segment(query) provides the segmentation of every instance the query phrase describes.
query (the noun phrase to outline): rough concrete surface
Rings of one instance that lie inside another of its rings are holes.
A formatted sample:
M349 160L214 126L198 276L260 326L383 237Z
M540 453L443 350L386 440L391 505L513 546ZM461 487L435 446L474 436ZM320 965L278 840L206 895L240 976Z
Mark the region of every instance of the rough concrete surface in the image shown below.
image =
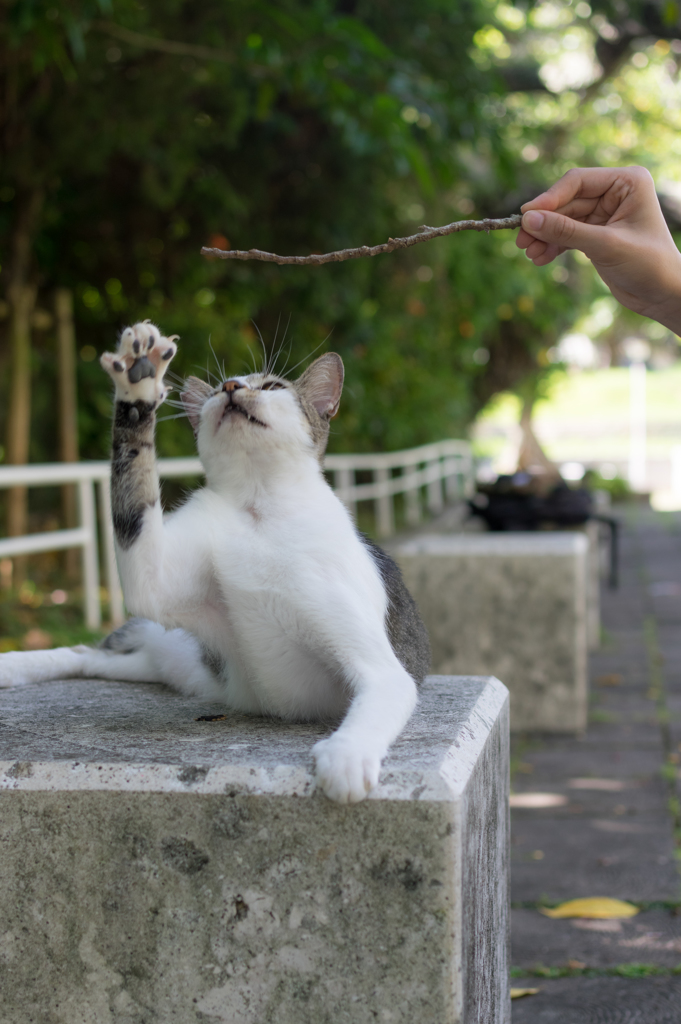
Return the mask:
M188 1024L214 1021L229 1024L372 1024L376 1021L434 1024L508 1024L507 691L497 680L430 677L415 716L385 762L380 788L363 805L338 807L314 790L310 749L324 728L239 717L209 722L194 721L201 715L221 713L221 707L198 704L156 686L79 680L35 685L0 693L0 839L3 860L0 875L0 996L2 1024Z
M453 674L488 673L503 679L511 694L511 726L514 731L535 730L574 732L585 728L587 718L587 538L583 532L556 532L441 535L424 534L391 548L431 636L434 671Z

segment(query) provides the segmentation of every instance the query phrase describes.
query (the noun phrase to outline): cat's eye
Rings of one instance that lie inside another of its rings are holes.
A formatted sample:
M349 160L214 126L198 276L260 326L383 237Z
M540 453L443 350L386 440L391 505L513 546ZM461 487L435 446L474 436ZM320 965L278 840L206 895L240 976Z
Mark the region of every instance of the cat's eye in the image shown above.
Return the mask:
M270 381L261 385L261 390L266 390L283 389L284 385L279 382L275 381Z

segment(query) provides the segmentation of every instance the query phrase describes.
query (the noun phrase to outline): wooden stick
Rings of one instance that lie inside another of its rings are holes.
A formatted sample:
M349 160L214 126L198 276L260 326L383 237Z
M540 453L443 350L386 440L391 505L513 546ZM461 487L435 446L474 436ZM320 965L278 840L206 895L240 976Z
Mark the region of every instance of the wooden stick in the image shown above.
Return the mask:
M276 263L282 265L316 265L378 255L409 247L427 240L465 230L486 231L518 228L521 223L521 215L514 215L509 217L500 219L467 220L455 222L441 227L422 226L417 234L400 238L391 238L385 243L370 247L365 245L355 248L349 248L323 254L313 254L306 256L283 256L255 249L247 250L223 250L204 246L200 251L203 256L222 259L243 260L254 260Z

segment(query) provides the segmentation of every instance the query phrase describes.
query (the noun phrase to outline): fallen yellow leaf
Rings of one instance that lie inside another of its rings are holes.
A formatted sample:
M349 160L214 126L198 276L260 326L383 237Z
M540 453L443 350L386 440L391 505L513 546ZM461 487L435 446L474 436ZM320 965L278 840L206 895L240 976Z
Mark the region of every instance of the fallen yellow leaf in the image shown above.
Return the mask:
M539 993L540 989L538 988L511 988L510 992L511 994L511 999L521 998L525 996L534 995Z
M540 908L541 913L552 918L580 918L607 919L626 918L634 916L639 913L639 909L631 904L621 900L604 897L594 897L577 899L565 902L554 908Z

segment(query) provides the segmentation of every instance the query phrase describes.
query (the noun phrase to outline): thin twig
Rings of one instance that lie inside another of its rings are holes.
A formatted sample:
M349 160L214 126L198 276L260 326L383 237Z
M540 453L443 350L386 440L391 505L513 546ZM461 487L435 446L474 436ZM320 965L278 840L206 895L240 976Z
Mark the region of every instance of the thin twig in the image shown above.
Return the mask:
M486 231L518 228L521 223L521 215L514 215L509 217L500 219L467 220L455 222L439 227L422 226L417 234L400 238L390 238L388 242L374 246L363 246L341 250L323 254L313 254L306 256L283 256L255 249L247 250L224 250L204 246L201 250L201 254L208 257L237 260L256 260L284 265L318 265L377 255L409 247L427 240L465 230Z
M103 21L95 21L92 26L98 30L132 46L144 49L149 49L180 56L189 56L204 60L214 60L222 62L230 62L234 60L234 53L210 47L165 39L136 32L111 22Z

